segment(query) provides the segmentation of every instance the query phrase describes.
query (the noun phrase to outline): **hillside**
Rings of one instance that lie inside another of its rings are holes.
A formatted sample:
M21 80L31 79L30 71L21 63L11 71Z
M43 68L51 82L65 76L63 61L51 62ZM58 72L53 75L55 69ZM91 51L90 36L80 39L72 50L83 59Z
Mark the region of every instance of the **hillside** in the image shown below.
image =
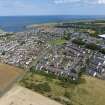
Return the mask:
M74 93L73 91L74 95L72 95L72 99L76 102L81 104L79 105L105 105L105 81L101 80L91 77L84 76L86 77L84 77L86 81L86 83L85 84L81 84L76 87Z
M50 99L39 94L31 91L27 89L17 85L14 85L4 96L0 98L0 105L62 105L52 100L50 100Z
M24 74L24 71L23 70L16 67L15 67L5 64L0 63L0 96L4 94L17 80Z
M67 82L67 83L49 76L47 77L46 75L40 74L34 74L28 73L30 74L27 74L21 82L21 85L26 87L34 91L36 91L46 96L56 100L57 101L61 102L64 105L105 105L105 81L101 80L91 77L84 76L82 77L82 81L81 83L77 85L78 84L72 84Z

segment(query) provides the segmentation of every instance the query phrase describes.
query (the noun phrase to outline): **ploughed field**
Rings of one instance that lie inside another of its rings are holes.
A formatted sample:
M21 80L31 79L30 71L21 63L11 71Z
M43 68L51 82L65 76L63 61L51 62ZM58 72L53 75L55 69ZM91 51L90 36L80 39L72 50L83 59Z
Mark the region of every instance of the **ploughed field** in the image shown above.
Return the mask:
M24 73L23 70L20 69L6 64L1 64L0 62L0 96L7 90L11 87L13 83L15 83L18 78Z

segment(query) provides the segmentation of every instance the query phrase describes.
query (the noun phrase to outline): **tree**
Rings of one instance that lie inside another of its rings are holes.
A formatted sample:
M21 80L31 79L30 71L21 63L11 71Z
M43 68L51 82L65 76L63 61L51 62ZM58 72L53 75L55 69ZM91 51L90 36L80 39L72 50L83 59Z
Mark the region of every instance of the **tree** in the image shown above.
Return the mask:
M100 47L94 43L89 43L88 45L87 43L85 47L89 49L96 50L100 50Z
M6 52L4 50L2 53L3 57L4 56Z
M35 66L32 66L30 69L31 72L34 72L35 70Z
M69 93L66 89L64 95L64 96L68 98L69 100L71 97L70 91Z
M35 91L42 92L40 93L46 92L50 92L51 90L51 89L50 85L46 82L44 83L42 83L34 85L34 86Z
M78 38L79 39L74 39L72 42L79 45L85 45L85 42L81 40L83 39Z
M65 30L64 32L64 36L63 39L68 40L70 40L70 36L71 36L69 32L68 34Z
M101 49L100 52L103 54L105 54L105 49Z
M96 33L90 33L90 36L94 37L98 37L98 32L94 32Z

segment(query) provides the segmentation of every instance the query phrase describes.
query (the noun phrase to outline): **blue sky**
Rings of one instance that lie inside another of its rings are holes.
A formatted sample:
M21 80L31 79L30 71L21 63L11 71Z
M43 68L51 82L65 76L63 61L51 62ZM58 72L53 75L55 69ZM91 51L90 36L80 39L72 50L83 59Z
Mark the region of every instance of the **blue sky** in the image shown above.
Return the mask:
M105 15L105 0L0 0L0 16L11 15Z

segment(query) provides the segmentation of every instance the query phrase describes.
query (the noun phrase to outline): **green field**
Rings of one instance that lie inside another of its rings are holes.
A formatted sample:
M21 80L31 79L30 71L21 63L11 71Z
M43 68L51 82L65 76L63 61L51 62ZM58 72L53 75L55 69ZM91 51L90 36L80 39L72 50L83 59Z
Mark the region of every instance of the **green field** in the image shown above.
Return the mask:
M26 87L34 91L36 91L46 96L56 100L57 101L61 102L64 105L105 105L105 81L90 77L84 76L82 77L81 81L82 81L81 83L77 85L78 84L73 84L69 82L63 82L63 81L56 78L56 80L54 77L43 74L35 73L36 74L28 73L23 79L20 83L21 83L21 85Z
M48 42L50 45L61 45L65 43L67 41L64 39L55 39L57 40L52 40Z

